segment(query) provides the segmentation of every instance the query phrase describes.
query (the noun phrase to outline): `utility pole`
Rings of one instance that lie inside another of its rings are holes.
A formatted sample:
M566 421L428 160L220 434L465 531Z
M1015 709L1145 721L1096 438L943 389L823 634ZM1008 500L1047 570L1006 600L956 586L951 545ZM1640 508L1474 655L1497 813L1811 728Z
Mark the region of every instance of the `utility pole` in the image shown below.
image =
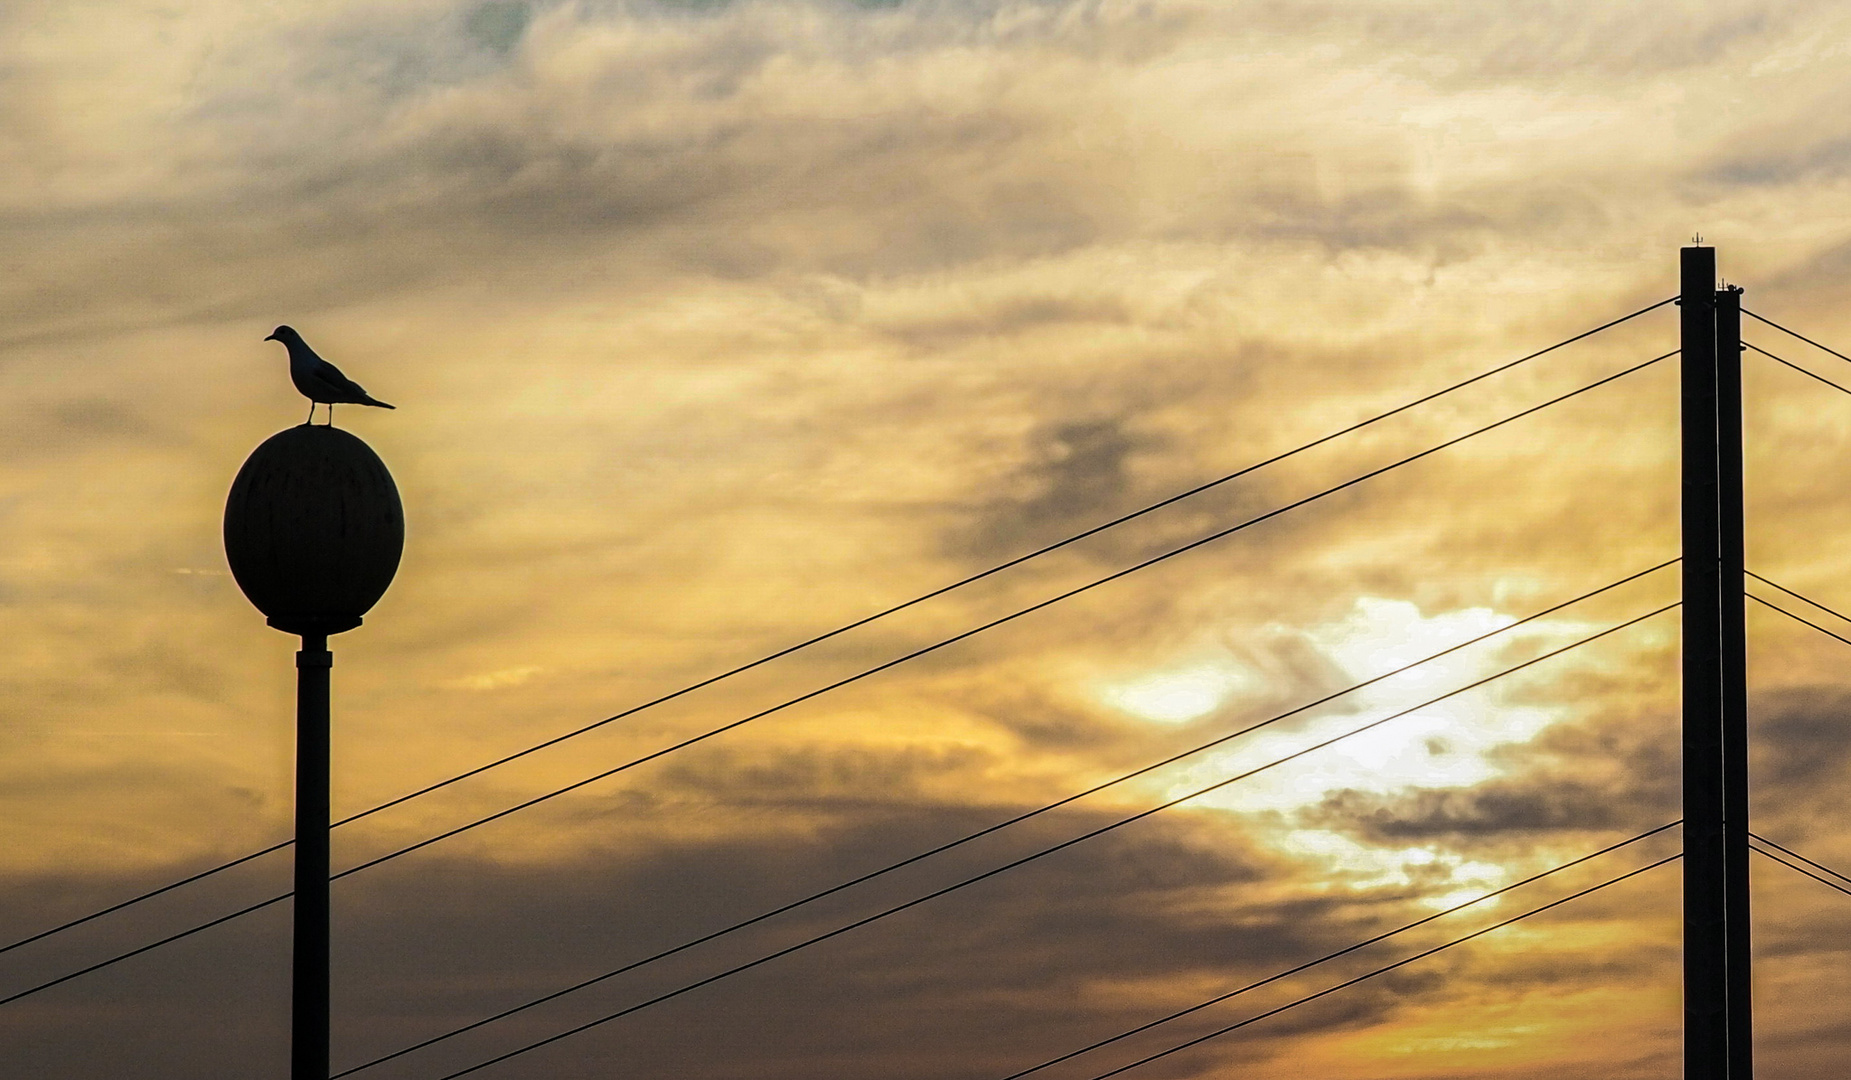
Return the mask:
M274 628L302 637L298 654L295 877L292 971L291 1080L326 1080L329 1075L330 995L330 677L333 657L327 646L328 636L356 628L394 578L403 549L404 520L396 487L382 460L359 438L332 426L304 424L278 433L259 446L240 469L226 502L224 538L228 561L238 585Z
M1683 715L1685 1080L1753 1080L1752 966L1748 856L1748 743L1747 734L1740 288L1715 289L1715 249L1693 246L1681 251L1683 642Z
M1682 708L1682 783L1684 822L1684 1080L1728 1080L1728 966L1726 928L1726 863L1722 707L1723 703L1722 582L1719 525L1718 383L1715 306L1715 249L1693 246L1681 249L1680 329L1681 371L1683 607Z
M1718 388L1718 517L1725 870L1725 930L1728 977L1727 1000L1728 1080L1753 1080L1752 952L1750 923L1748 753L1746 677L1743 424L1741 377L1741 288L1728 287L1716 293L1716 365Z

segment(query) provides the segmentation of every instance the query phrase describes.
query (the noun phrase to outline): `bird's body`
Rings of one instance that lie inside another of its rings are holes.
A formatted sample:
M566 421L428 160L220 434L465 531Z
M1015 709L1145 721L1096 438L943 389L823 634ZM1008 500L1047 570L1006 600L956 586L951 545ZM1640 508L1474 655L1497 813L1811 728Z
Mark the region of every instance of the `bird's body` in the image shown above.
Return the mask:
M337 368L314 352L294 329L286 325L277 327L266 340L277 340L284 344L288 352L291 379L298 391L311 400L310 422L315 402L329 405L329 424L332 424L332 407L336 404L357 404L392 409L396 407L371 397L360 385L349 379Z

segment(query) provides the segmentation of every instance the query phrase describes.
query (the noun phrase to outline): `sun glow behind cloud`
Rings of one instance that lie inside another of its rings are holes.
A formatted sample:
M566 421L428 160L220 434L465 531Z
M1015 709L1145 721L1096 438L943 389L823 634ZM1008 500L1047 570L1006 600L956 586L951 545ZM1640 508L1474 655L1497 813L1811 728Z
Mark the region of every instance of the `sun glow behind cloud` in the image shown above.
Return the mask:
M1277 817L1288 825L1266 831L1280 851L1322 865L1347 887L1365 890L1389 885L1426 887L1428 907L1446 908L1508 882L1515 875L1502 866L1424 847L1374 845L1324 828L1293 828L1288 822L1341 792L1391 796L1417 789L1466 789L1508 773L1517 748L1571 713L1566 707L1504 702L1506 688L1493 683L1382 723L1309 756L1192 800L1190 805ZM1340 699L1333 707L1278 729L1267 729L1200 757L1163 783L1163 797L1173 798L1437 698L1555 645L1592 632L1593 626L1568 619L1545 620L1433 660L1426 659L1516 623L1517 617L1481 607L1425 615L1412 602L1364 596L1338 619L1299 630L1276 625L1266 629L1272 636L1296 636L1314 648L1348 682L1363 682L1424 660L1416 667ZM1264 683L1245 667L1201 662L1115 684L1102 694L1108 702L1153 722L1173 724L1235 709L1242 695L1264 692Z
M1259 778L1235 792L1208 796L1204 802L1249 810L1296 808L1318 801L1329 791L1344 788L1384 793L1411 786L1466 786L1498 775L1497 751L1526 741L1563 714L1562 710L1530 705L1498 705L1496 689L1488 688L1449 698L1344 739L1311 759L1282 770L1287 776ZM1197 767L1199 772L1222 772L1362 726L1424 700L1440 697L1497 670L1486 666L1486 650L1539 645L1589 631L1573 621L1536 623L1511 638L1440 657L1341 698L1313 719L1263 731ZM1272 626L1271 633L1298 633L1352 682L1374 679L1516 622L1515 618L1480 607L1426 617L1410 602L1362 597L1341 620L1296 632ZM1149 696L1135 699L1148 719L1170 722L1199 718L1256 682L1250 677L1207 667L1194 667L1123 684ZM1128 691L1117 688L1109 699L1125 705Z
M1413 888L1423 893L1419 903L1437 911L1459 905L1509 883L1516 875L1504 865L1470 859L1424 847L1389 847L1364 843L1336 831L1317 829L1291 829L1274 840L1280 851L1329 868L1333 889L1367 890L1385 887ZM1482 902L1485 911L1497 907L1500 897Z
M1101 694L1106 700L1129 714L1160 723L1183 723L1197 719L1214 711L1251 681L1252 675L1241 668L1226 664L1204 663L1140 677L1108 687Z

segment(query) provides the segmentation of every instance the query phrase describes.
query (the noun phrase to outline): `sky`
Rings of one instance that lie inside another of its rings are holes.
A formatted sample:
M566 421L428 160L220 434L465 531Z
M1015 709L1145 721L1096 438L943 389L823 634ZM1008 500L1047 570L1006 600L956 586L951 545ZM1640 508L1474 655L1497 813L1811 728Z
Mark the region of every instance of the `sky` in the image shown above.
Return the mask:
M248 452L306 413L270 331L284 322L394 410L336 411L394 471L408 519L402 570L364 626L334 639L334 814L343 818L1031 552L1672 296L1679 248L1700 234L1752 311L1851 352L1851 13L1840 4L1203 0L636 0L601 2L11 0L0 23L0 903L2 944L290 837L295 640L265 627L227 571L219 534L226 490ZM354 1075L433 1080L1179 799L1167 808L793 953L470 1075L500 1078L1001 1079L1655 828L1678 817L1678 633L1675 566L1517 626L1519 621L1677 556L1677 371L1674 358L868 677L342 880L333 887L333 1067L345 1070L1034 810L1294 709L1291 717L707 944ZM1365 1080L1667 1079L1679 1073L1679 875L1673 863L1120 1075ZM1402 414L789 656L335 831L335 868L354 866L860 673L1326 490L1676 349L1669 305ZM0 1008L0 1078L226 1078L281 1073L288 1054L289 905L284 902ZM1754 352L1745 357L1749 569L1850 612L1851 398ZM1846 645L1755 603L1748 614L1756 831L1830 866L1849 868ZM1820 1076L1851 1054L1842 1001L1851 901L1761 859L1754 865L1758 1051L1763 1080ZM1032 1075L1086 1080L1676 854L1675 829ZM281 853L0 956L1 997L287 890ZM1749 319L1747 340L1846 387L1844 361ZM1495 630L1485 642L1305 710L1324 697ZM1758 585L1759 593L1845 636L1851 624ZM1396 715L1529 660L1517 673Z

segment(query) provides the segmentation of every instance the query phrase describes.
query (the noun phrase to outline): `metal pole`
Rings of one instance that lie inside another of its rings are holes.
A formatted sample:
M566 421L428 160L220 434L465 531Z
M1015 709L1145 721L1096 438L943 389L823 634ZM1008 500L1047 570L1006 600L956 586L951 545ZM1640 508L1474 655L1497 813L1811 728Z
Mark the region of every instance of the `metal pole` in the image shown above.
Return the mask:
M1726 864L1725 913L1728 983L1728 1080L1753 1080L1752 956L1750 923L1748 757L1744 575L1743 444L1741 372L1741 289L1730 287L1716 293L1716 366L1718 378L1719 559L1723 774Z
M1683 627L1683 717L1682 772L1684 819L1684 1080L1727 1080L1727 961L1726 957L1724 815L1721 716L1722 698L1721 581L1718 510L1717 393L1714 248L1690 247L1681 250L1681 299Z
M292 982L291 1080L328 1080L329 1061L330 674L333 660L325 634L302 634L302 649L298 653L296 821L294 923Z

